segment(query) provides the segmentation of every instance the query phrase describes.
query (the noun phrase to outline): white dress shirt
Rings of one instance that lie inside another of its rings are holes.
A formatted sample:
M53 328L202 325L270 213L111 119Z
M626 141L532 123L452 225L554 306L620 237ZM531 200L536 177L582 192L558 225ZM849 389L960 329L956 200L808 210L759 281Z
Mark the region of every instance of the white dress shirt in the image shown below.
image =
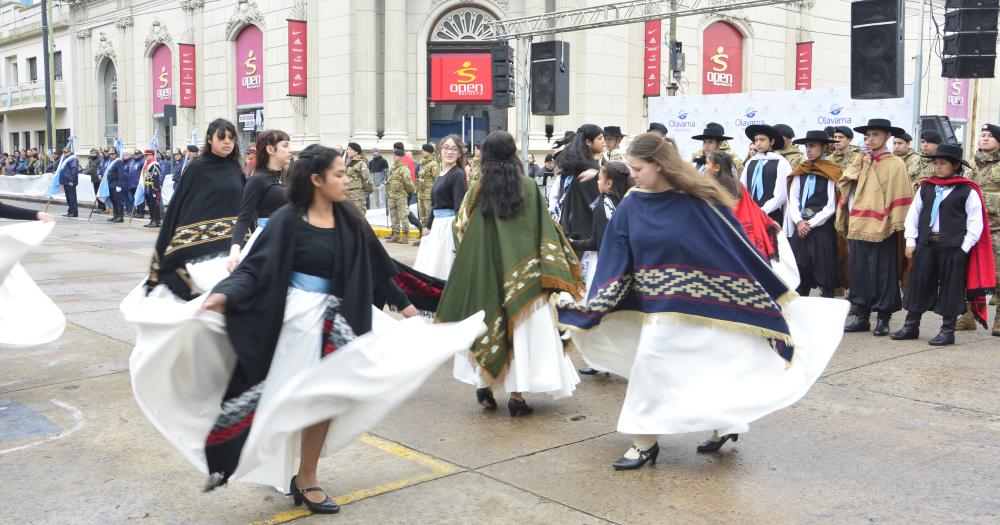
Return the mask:
M773 196L762 204L761 207L765 214L769 214L786 204L787 198L787 176L792 171L790 165L786 159L773 151L763 153L758 153L746 163L741 181L746 189L750 191L753 173L751 169L752 161L756 160L763 162L770 160L777 160L777 174L774 187Z
M803 220L800 209L801 180L809 175L801 175L795 177L792 181L787 199L786 220L784 226L786 236L790 237L797 234L796 225ZM825 224L836 213L836 186L833 181L815 174L817 184L827 183L827 202L822 209L807 221L813 229Z
M978 242L984 227L982 217L982 203L976 191L970 191L965 203L966 221L966 232L961 247L966 254ZM907 247L913 247L917 245L919 219L923 204L919 189L915 195L906 216L904 233ZM931 226L931 233L939 233L940 216L938 214ZM947 198L954 189L954 185L943 186L942 201Z

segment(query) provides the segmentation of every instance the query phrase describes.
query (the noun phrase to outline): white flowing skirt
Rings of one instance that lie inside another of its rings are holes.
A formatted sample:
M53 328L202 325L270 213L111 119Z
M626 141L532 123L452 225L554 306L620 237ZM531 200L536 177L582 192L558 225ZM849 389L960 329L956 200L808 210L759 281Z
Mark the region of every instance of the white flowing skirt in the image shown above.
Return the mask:
M678 322L666 317L642 325L627 315L609 314L595 329L573 332L572 339L589 361L630 379L617 430L624 433L655 435L717 430L722 434L747 432L749 423L792 404L804 396L822 373L840 342L849 306L847 301L812 297L794 299L783 309L796 347L791 367L771 348L765 339L717 328Z
M782 280L791 291L797 289L800 283L800 277L795 257L787 237L782 232L778 236L778 248L779 260L776 262L770 261L773 270Z
M571 396L580 379L572 362L566 354L556 326L552 311L547 305L536 305L535 311L515 327L513 337L513 354L508 371L503 382L503 389L508 392L533 393L547 393L557 399ZM475 363L468 350L464 349L455 355L453 371L453 376L460 381L480 388L490 386L482 379L480 367Z
M421 239L414 267L415 270L439 279L447 280L454 261L456 249L453 232L454 217L435 217L432 226L430 235L425 238Z
M332 419L324 446L324 456L338 451L375 424L419 387L427 377L460 348L467 348L484 329L481 312L460 323L432 325L419 318L397 321L380 311L373 310L373 330L321 360L320 355L323 318L328 296L289 288L283 324L265 386L233 480L268 485L283 490L295 471L300 449L300 430L320 422ZM137 343L129 362L135 399L147 418L188 461L207 474L204 442L215 421L236 360L226 333L224 316L211 312L196 313L203 298L183 303L161 285L147 297L129 297L133 307L122 309L137 331Z
M23 222L0 227L0 347L21 347L47 344L59 338L65 329L65 316L56 304L46 296L18 262L34 248L40 245L53 229L55 223Z

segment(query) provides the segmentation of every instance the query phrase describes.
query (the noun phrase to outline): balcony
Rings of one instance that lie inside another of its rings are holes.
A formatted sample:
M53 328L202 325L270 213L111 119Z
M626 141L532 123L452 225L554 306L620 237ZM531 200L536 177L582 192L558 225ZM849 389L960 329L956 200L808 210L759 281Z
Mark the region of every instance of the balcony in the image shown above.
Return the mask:
M15 86L6 86L0 87L0 113L34 109L45 109L45 99L44 84L40 82L32 82L19 84ZM65 92L66 86L64 81L55 81L53 85L52 96L53 107L57 109L66 109L66 99Z

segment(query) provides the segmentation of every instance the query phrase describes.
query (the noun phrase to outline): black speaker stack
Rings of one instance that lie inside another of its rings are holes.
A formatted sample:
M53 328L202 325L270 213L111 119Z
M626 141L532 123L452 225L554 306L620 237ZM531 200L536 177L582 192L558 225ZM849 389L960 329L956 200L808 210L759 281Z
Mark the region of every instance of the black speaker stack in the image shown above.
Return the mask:
M993 78L997 55L998 17L1000 13L1000 0L945 0L945 32L942 63L942 76L948 78Z
M899 98L903 96L904 73L904 0L864 0L851 3L851 99L870 99Z
M514 53L512 47L505 46L491 50L492 66L492 88L493 92L492 103L495 107L502 108L514 107L514 96L515 86L514 73L515 69L514 62Z
M561 41L536 42L531 45L531 59L530 76L531 84L531 112L536 115L569 115L569 43Z

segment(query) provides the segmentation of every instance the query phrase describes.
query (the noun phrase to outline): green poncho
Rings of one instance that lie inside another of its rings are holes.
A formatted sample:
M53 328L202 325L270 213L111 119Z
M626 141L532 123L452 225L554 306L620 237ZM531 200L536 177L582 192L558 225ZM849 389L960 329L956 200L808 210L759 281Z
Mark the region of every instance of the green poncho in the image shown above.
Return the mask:
M471 351L482 371L484 379L500 380L505 373L511 356L513 332L516 324L540 307L547 307L550 294L565 291L578 296L582 289L580 264L568 241L548 213L536 183L531 178L521 177L525 199L523 208L513 217L506 219L481 215L476 205L480 184L474 182L463 202L455 221L455 232L458 243L457 254L437 311L437 319L443 322L461 321L481 309L486 313L487 333L475 342Z

